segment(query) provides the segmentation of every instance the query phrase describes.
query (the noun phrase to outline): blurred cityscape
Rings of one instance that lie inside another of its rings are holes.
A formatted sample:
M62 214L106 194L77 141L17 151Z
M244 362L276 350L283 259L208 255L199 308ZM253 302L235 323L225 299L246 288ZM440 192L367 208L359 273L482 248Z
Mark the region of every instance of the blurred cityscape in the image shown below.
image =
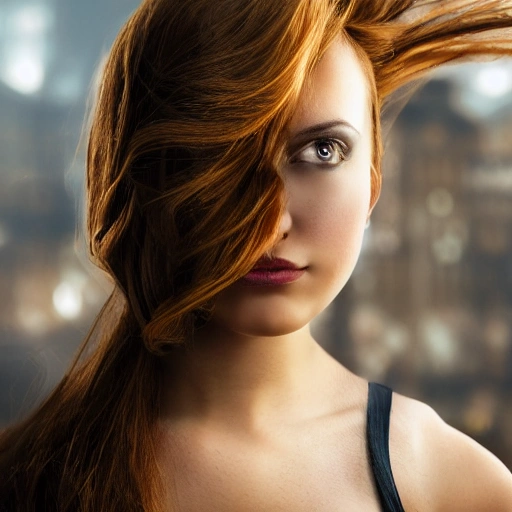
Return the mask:
M429 403L449 423L480 441L512 468L512 129L512 64L505 60L454 67L433 77L407 102L387 135L383 192L366 235L361 259L349 284L315 326L324 346L357 374L391 385L397 391ZM86 2L63 0L3 0L0 7L0 246L0 427L14 420L44 396L59 380L107 295L108 283L87 264L82 237L75 235L81 224L80 197L83 191L84 160L79 142L94 71L123 21L136 6L137 0L90 0Z

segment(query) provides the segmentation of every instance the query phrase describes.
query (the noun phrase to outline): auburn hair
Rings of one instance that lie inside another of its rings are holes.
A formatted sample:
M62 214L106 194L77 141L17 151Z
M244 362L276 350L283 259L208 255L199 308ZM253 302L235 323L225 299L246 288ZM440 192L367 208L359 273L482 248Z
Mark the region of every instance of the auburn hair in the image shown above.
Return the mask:
M162 355L191 338L194 329L208 320L217 294L248 272L260 256L274 245L283 208L283 184L279 172L287 126L306 80L329 44L340 35L354 47L368 76L374 131L371 205L378 199L381 183L380 162L382 154L380 115L390 94L438 65L478 55L512 55L512 38L503 29L512 26L512 9L500 0L281 0L145 0L130 18L115 41L103 73L89 138L87 165L87 230L91 259L111 276L115 288L66 375L46 400L29 417L0 434L0 507L21 512L163 511L163 491L157 457Z

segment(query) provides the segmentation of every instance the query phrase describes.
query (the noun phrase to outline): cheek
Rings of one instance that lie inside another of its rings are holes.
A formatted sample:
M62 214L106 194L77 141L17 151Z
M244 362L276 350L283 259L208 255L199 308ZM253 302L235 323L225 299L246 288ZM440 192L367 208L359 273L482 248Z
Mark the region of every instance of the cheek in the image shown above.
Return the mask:
M314 251L312 271L317 279L318 288L324 298L324 307L330 303L344 287L352 274L360 254L368 215L368 206L370 198L369 187L367 192L366 187L337 190L332 186L329 199L317 207L318 216L323 218L310 226L312 239L314 237Z
M329 252L337 252L332 249L353 245L352 242L357 243L364 228L368 212L368 206L369 196L364 189L344 188L332 186L323 195L323 199L314 203L310 210L312 214L308 228L311 235L321 247L331 248Z
M307 239L312 242L311 250L320 250L325 258L331 257L335 260L343 260L344 255L350 259L355 249L359 250L369 211L371 190L369 164L368 170L354 173L350 172L334 171L333 175L321 176L316 180L301 184L302 196L296 206L298 212L295 216L298 228Z

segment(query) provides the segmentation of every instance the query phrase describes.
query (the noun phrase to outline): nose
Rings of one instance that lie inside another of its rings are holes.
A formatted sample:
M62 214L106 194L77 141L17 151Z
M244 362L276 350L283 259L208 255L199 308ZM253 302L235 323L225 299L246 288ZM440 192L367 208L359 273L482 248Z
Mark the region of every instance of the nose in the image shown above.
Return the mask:
M292 227L292 217L288 207L286 207L282 215L280 222L279 230L278 235L278 241L280 241L287 238Z

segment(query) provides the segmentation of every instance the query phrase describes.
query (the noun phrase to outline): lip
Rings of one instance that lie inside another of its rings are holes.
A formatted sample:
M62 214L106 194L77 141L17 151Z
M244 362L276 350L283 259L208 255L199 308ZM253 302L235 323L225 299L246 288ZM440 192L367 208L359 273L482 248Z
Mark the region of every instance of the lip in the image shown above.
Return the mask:
M247 285L258 286L272 286L288 284L298 280L306 271L307 267L300 268L295 264L285 259L278 258L272 259L265 259L258 261L252 270L242 278L242 282Z

